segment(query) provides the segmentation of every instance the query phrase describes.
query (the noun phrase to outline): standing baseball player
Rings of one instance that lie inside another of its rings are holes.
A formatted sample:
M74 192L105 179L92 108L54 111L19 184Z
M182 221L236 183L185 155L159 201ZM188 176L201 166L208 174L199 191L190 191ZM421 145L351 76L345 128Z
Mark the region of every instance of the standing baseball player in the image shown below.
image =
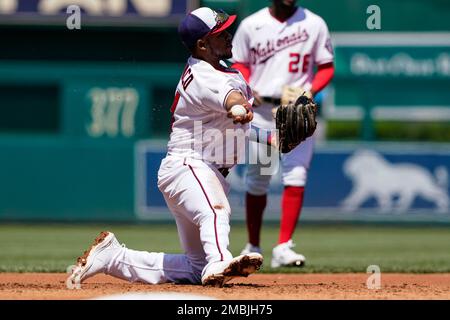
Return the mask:
M322 18L307 9L296 6L296 0L273 0L272 5L261 10L244 19L238 28L233 41L233 68L240 70L254 91L254 125L266 129L275 128L273 113L278 105L294 101L302 94L312 97L330 82L334 74L333 55L329 32L326 24ZM273 249L271 265L274 268L282 266L302 266L306 257L293 251L292 237L301 211L307 175L313 152L313 136L292 151L280 157L284 190L282 195L280 232L277 246ZM262 164L248 165L246 177L246 217L249 241L242 253L260 252L260 233L271 175L261 173ZM253 143L251 150L260 154L267 153L266 146ZM277 161L278 157L272 160Z
M264 258L258 253L251 253L233 258L228 248L231 210L226 195L230 187L224 178L236 162L245 143L231 148L223 139L229 131L236 132L236 136L245 131L253 117L251 106L253 101L252 92L239 71L227 68L223 61L232 57L232 37L226 30L237 17L203 7L188 14L180 24L178 30L182 41L191 54L177 87L172 107L173 121L167 155L162 161L158 174L158 185L176 221L180 241L185 254L169 254L158 252L136 251L122 247L111 232L102 232L93 245L82 257L78 258L77 264L68 280L72 284L76 284L96 274L102 272L123 279L153 284L168 282L221 286L234 277L249 275L260 268ZM229 111L236 105L245 112L240 115L234 115Z

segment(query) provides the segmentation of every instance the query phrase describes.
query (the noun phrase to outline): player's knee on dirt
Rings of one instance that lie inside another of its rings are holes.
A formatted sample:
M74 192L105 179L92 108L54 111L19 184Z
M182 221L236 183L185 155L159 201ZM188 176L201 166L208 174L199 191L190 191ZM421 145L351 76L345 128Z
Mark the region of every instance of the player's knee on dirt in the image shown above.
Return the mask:
M207 263L205 253L200 246L198 249L192 247L185 250L184 254L179 254L157 253L164 258L154 271L143 268L144 264L138 262L135 273L145 273L147 278L152 273L161 277L157 281L147 282L156 284L159 283L171 282L176 283L188 283L197 284L201 283L201 278L202 272Z
M298 166L300 167L294 167L289 170L284 170L282 174L282 181L284 186L294 186L301 187L306 185L307 179L307 169L304 167Z

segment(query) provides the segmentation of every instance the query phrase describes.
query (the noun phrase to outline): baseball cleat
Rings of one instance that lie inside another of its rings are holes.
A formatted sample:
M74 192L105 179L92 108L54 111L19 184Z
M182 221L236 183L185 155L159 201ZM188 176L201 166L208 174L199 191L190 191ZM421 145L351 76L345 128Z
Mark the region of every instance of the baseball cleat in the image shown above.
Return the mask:
M245 255L251 253L257 253L262 254L262 251L260 247L252 245L253 244L247 243L243 250L241 251L240 255Z
M107 264L111 259L114 252L117 252L117 249L121 249L123 248L119 243L115 237L114 234L108 231L103 231L94 241L90 248L84 252L82 256L78 257L77 262L73 269L71 274L66 281L67 287L71 289L75 288L79 288L82 281L95 275L106 271Z
M300 267L304 266L306 260L304 256L293 251L292 248L296 245L290 239L289 241L278 245L273 249L272 253L271 268L286 267Z
M224 262L218 262L213 264L209 266L207 271L202 277L202 284L205 286L221 287L227 282L236 277L246 277L251 274L259 270L263 262L263 256L258 253L251 253L246 255L241 255L232 259L232 260Z

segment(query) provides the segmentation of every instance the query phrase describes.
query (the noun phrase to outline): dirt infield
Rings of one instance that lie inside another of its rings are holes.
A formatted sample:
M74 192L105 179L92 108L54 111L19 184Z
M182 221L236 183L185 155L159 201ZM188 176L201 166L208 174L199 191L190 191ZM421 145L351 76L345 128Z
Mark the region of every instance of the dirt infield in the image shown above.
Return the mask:
M375 290L366 288L367 274L258 274L245 278L239 278L232 281L223 288L211 288L199 286L166 284L160 285L148 285L137 283L133 284L104 275L98 275L86 281L80 290L68 290L65 283L66 274L32 273L0 273L0 299L39 299L89 299L118 294L143 293L161 294L173 293L193 295L223 299L294 299L298 300L305 299L450 299L450 274L381 274L381 289Z

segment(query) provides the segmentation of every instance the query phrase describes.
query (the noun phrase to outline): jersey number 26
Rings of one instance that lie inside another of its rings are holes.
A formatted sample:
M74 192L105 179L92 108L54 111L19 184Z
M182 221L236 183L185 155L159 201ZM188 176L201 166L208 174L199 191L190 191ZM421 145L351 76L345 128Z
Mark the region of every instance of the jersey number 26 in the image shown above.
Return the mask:
M301 57L299 53L290 53L289 55L290 59L289 66L289 72L292 73L298 73L300 69L299 66L301 59ZM303 56L302 69L302 73L306 73L309 67L310 59L310 54L306 54Z

